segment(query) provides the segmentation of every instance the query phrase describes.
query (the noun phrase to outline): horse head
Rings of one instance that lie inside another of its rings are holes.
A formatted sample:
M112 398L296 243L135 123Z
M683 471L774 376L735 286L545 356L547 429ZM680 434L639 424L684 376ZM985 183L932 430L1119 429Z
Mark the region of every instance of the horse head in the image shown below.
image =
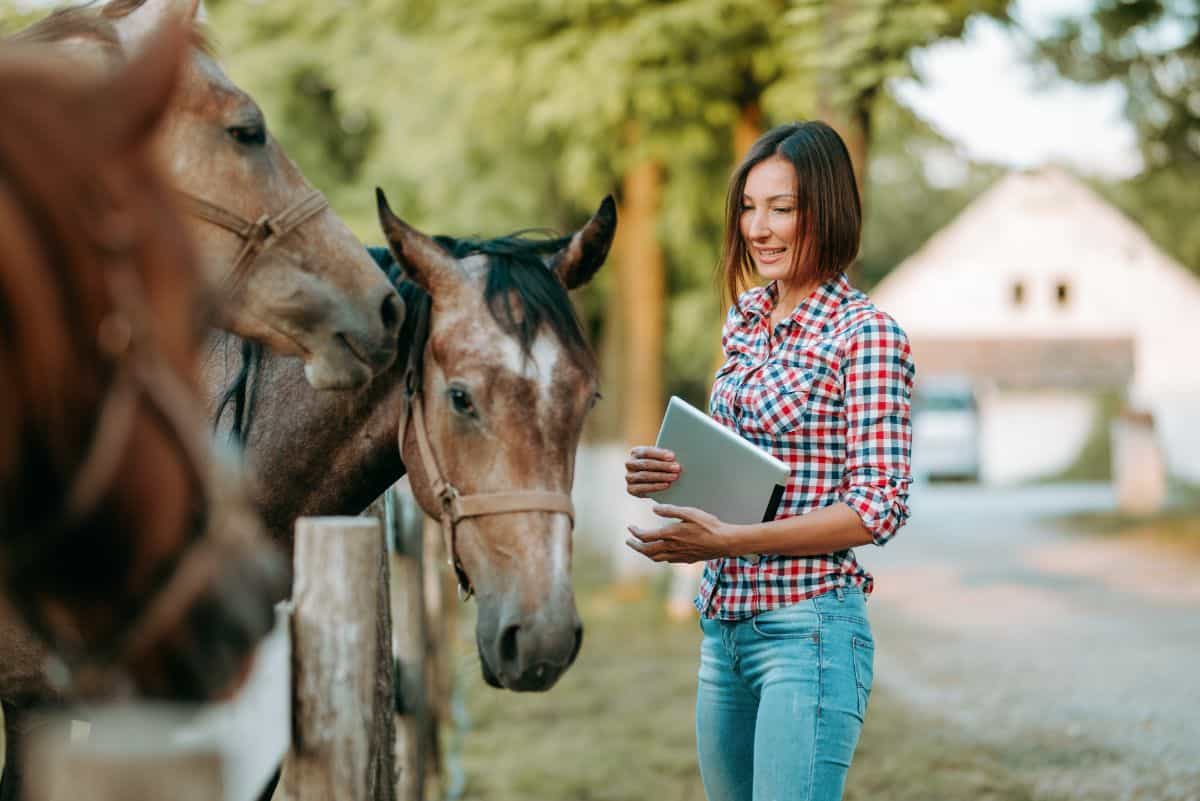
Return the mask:
M13 45L0 54L0 106L17 112L0 117L0 376L0 583L14 605L74 672L57 672L66 690L107 689L112 676L128 677L145 693L180 699L214 696L244 671L252 646L273 624L273 605L286 591L286 570L276 550L266 542L237 487L224 479L212 454L194 369L202 338L197 306L203 283L169 187L152 157L152 137L168 110L186 39L184 27L175 21L126 68L101 81L68 73L40 49Z
M409 313L427 315L410 361L413 398L407 424L400 426L401 448L416 499L427 513L444 521L448 554L459 574L460 584L478 597L476 640L485 679L494 686L517 690L548 690L574 661L583 639L571 584L573 513L569 502L577 447L585 418L598 397L596 366L566 292L588 282L605 260L616 227L615 203L608 197L593 218L573 236L559 240L538 240L515 236L483 241L432 240L394 216L381 191L378 196L381 223L395 258L430 298L426 306Z
M192 46L182 69L179 85L157 136L157 150L191 216L189 227L209 283L223 293L219 324L235 334L304 360L306 378L316 389L361 387L392 362L404 309L390 284L365 254L361 244L300 172L271 133L257 102L225 75L195 23L199 0L111 0L102 6L84 6L60 11L17 37L58 44L62 53L75 57L76 67L124 62L144 49L150 33L169 15L183 13L193 22Z

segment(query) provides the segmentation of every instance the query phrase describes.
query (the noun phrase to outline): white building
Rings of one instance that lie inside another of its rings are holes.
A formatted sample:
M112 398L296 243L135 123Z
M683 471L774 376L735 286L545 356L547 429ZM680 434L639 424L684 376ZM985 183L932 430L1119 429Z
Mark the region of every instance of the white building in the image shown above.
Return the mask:
M955 373L975 379L980 399L982 480L1001 484L1053 473L1071 464L1095 424L1099 392L1120 392L1131 407L1151 412L1172 474L1200 481L1200 360L1195 352L1200 341L1200 280L1161 251L1137 225L1063 170L1050 168L1007 175L882 281L871 295L878 306L892 314L911 336L919 379Z

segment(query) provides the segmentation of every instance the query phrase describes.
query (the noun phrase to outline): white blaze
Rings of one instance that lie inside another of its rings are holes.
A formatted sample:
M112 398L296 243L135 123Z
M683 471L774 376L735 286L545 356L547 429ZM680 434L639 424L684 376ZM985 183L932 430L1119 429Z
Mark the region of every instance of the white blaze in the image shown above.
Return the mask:
M500 363L514 374L534 381L539 389L539 394L549 402L558 362L562 354L563 347L556 337L549 333L543 332L536 339L531 349L531 354L527 357L516 340L510 337L499 339Z

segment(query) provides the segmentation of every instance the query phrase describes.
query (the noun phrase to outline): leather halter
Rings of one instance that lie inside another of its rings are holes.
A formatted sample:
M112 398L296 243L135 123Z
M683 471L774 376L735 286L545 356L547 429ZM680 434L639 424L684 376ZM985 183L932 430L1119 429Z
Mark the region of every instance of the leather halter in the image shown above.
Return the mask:
M229 289L237 286L243 279L250 266L263 254L301 225L328 207L328 200L315 188L277 215L264 214L253 222L225 208L185 191L179 192L188 213L233 233L243 240L243 245L236 256L228 282Z
M440 503L440 520L448 563L455 569L458 580L460 599L465 600L474 594L474 588L457 555L455 528L462 519L502 514L539 511L566 514L574 526L574 507L569 494L539 490L526 490L492 493L463 494L447 480L439 465L428 436L421 391L415 387L414 373L410 370L407 380L409 413L399 430L399 446L402 451L409 423L414 424L419 456L432 490Z
M100 353L114 367L114 377L99 410L95 431L66 494L62 513L50 528L33 533L28 547L17 546L9 568L17 571L66 546L71 535L111 490L133 433L140 399L146 401L175 443L201 495L204 513L200 526L188 526L183 544L160 564L158 584L147 594L149 601L139 609L124 609L110 637L100 643L84 644L78 630L35 602L19 603L34 631L43 639L52 655L45 667L46 678L61 691L91 692L111 686L116 677L112 669L142 653L179 619L180 610L205 587L223 565L222 547L252 526L249 510L236 504L216 503L216 478L203 413L193 390L164 358L152 338L147 300L139 277L123 258L104 269L113 309L101 320L97 336Z

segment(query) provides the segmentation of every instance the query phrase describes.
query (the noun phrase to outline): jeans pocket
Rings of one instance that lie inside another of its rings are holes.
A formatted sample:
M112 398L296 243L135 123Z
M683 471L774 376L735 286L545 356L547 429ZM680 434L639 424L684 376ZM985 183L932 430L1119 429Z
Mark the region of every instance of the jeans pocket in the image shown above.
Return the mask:
M819 638L820 619L816 611L807 606L794 605L766 611L751 618L751 624L755 633L761 637L769 639L788 639L811 638L815 640Z
M874 644L872 640L853 636L851 640L852 660L857 688L858 704L858 709L860 716L865 716L873 682L873 670Z

